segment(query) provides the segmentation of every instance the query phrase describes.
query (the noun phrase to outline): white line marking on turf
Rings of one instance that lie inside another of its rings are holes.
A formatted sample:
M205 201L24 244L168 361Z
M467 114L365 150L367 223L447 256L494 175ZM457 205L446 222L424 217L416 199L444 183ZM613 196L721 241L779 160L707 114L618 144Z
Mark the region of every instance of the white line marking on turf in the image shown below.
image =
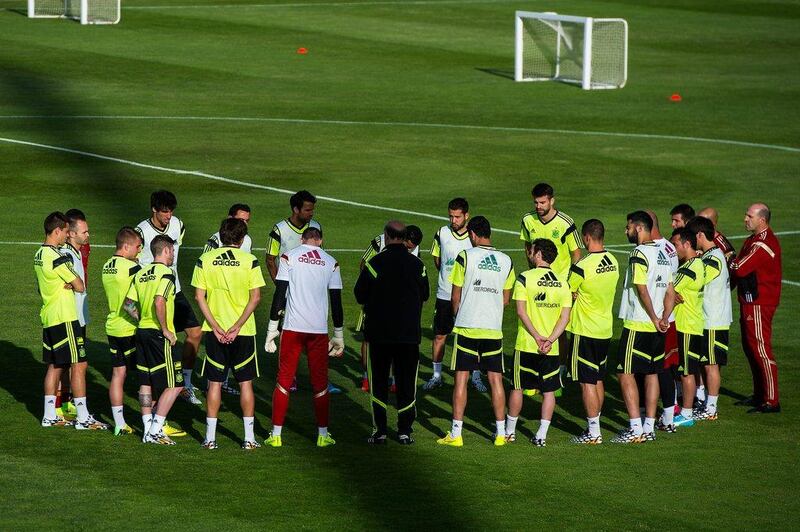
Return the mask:
M140 120L231 121L306 124L344 125L398 127L410 127L440 129L451 129L537 133L629 138L657 140L669 140L706 143L768 149L796 153L800 153L800 148L788 146L723 139L718 139L702 137L656 134L577 130L546 128L537 128L435 123L338 120L278 118L270 117L222 117L176 116L105 115L0 115L0 119L76 119L99 120Z
M194 170L184 170L154 165L78 150L56 146L20 140L0 137L0 142L41 148L125 164L137 167L150 169L182 175L191 175L236 185L286 194L290 195L295 193L295 191L253 183L238 180ZM447 217L416 211L380 206L336 198L318 195L318 198L329 202L396 213L447 221ZM510 234L517 235L518 231L495 228L493 231Z
M402 6L413 5L434 6L438 4L448 5L455 4L489 4L513 2L517 0L396 0L389 0L385 1L345 2L320 2L298 3L252 4L242 4L238 3L205 5L167 5L135 6L123 6L122 10L149 10L172 9L206 9L235 8L239 9L258 8L295 8L318 7L348 7L371 6Z

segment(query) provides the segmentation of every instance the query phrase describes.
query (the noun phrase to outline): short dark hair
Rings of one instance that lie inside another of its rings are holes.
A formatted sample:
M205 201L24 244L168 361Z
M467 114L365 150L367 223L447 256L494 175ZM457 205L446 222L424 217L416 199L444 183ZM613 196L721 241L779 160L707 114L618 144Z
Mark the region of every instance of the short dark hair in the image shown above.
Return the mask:
M169 246L174 246L175 241L170 237L166 235L158 235L153 238L150 244L150 250L154 258L159 255L160 255L165 248Z
M681 203L672 208L669 215L673 216L677 214L680 214L685 222L687 222L695 216L695 210L689 205L685 203Z
M406 239L412 242L415 246L419 246L423 239L423 235L422 231L418 226L414 225L408 225L406 228Z
M142 241L142 237L133 227L129 226L123 226L118 232L116 236L116 249L118 250L122 248L124 244L133 241L134 239L137 240Z
M151 208L159 212L166 211L174 211L177 206L177 200L175 196L172 192L165 190L158 190L151 193L150 202Z
M459 210L463 213L469 213L469 203L464 197L458 197L451 200L448 204L448 210Z
M247 234L248 230L247 224L243 220L235 218L227 218L222 221L219 232L220 232L220 239L223 246L239 245Z
M308 239L315 238L321 240L323 237L322 230L316 227L309 227L304 230L301 236L302 239Z
M250 207L247 204L237 203L231 206L228 212L228 217L234 217L238 211L242 211L250 213L251 211Z
M384 233L386 238L390 240L398 240L405 241L407 238L407 228L403 225L398 222L390 221L384 227Z
M74 231L77 225L77 221L86 221L85 213L78 209L74 208L70 209L64 213L68 221L69 225L69 229Z
M713 242L715 232L714 225L710 219L700 216L694 216L686 226L693 234L703 233L706 239Z
M535 239L532 244L532 251L535 255L536 252L541 252L543 260L549 264L553 263L558 255L558 251L555 245L551 240L542 238L538 239Z
M480 215L469 219L467 226L467 230L475 233L477 237L485 238L489 238L491 235L491 228L490 223L486 217Z
M541 197L545 196L552 197L554 196L554 190L552 186L546 183L537 183L532 189L531 193L533 198Z
M626 219L636 225L640 225L645 227L647 231L652 231L653 225L653 220L649 214L645 211L641 210L637 210L628 214Z
M604 241L604 236L605 231L604 224L598 219L588 219L582 226L582 235L588 236L597 241Z
M687 227L681 227L683 228L678 228L673 231L672 237L678 236L679 240L684 243L690 243L692 248L695 249L697 248L697 244L696 233Z
M52 234L54 230L59 228L63 228L69 225L69 222L66 216L62 212L56 211L49 214L45 219L43 224L44 228L45 234L48 235Z
M298 210L302 209L304 203L309 202L315 204L317 200L315 196L306 190L300 190L291 196L289 200L289 204L292 209L297 208Z

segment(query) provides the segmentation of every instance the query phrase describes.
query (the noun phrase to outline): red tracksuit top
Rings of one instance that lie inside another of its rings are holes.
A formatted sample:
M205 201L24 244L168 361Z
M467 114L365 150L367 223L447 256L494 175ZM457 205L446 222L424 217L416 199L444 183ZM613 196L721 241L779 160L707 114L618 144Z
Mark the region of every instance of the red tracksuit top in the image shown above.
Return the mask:
M732 263L736 267L732 272L734 276L738 290L738 299L741 304L754 304L768 306L778 306L780 298L782 277L781 264L781 247L772 229L768 228L763 231L748 238L744 243L738 256Z

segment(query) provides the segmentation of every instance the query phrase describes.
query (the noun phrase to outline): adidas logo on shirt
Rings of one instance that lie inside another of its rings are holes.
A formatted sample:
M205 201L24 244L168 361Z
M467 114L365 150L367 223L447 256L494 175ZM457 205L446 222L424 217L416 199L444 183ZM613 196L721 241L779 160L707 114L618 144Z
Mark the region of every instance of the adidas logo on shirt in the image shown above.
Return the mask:
M301 262L313 265L318 265L323 266L326 264L317 250L316 249L308 252L300 256L297 260Z
M657 261L658 264L664 266L670 266L670 263L669 259L665 256L663 252L659 250Z
M561 287L562 285L553 272L549 272L543 276L537 283L538 286L553 287Z
M240 266L240 261L236 260L232 250L228 250L227 252L223 253L216 257L212 264L216 266Z
M601 261L596 270L596 273L600 274L603 273L612 272L617 270L616 266L614 266L607 254Z
M502 271L494 255L490 254L483 259L477 266L478 269L486 270L490 270L498 272Z

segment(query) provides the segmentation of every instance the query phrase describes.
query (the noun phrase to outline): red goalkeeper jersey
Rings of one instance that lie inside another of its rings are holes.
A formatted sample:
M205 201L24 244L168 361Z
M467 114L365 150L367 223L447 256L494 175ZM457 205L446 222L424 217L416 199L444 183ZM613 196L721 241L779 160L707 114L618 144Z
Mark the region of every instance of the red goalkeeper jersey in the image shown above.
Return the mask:
M763 231L748 238L744 243L738 258L734 260L731 266L738 290L738 299L741 304L755 304L769 306L775 306L779 305L782 278L781 259L781 247L772 229L768 228Z

